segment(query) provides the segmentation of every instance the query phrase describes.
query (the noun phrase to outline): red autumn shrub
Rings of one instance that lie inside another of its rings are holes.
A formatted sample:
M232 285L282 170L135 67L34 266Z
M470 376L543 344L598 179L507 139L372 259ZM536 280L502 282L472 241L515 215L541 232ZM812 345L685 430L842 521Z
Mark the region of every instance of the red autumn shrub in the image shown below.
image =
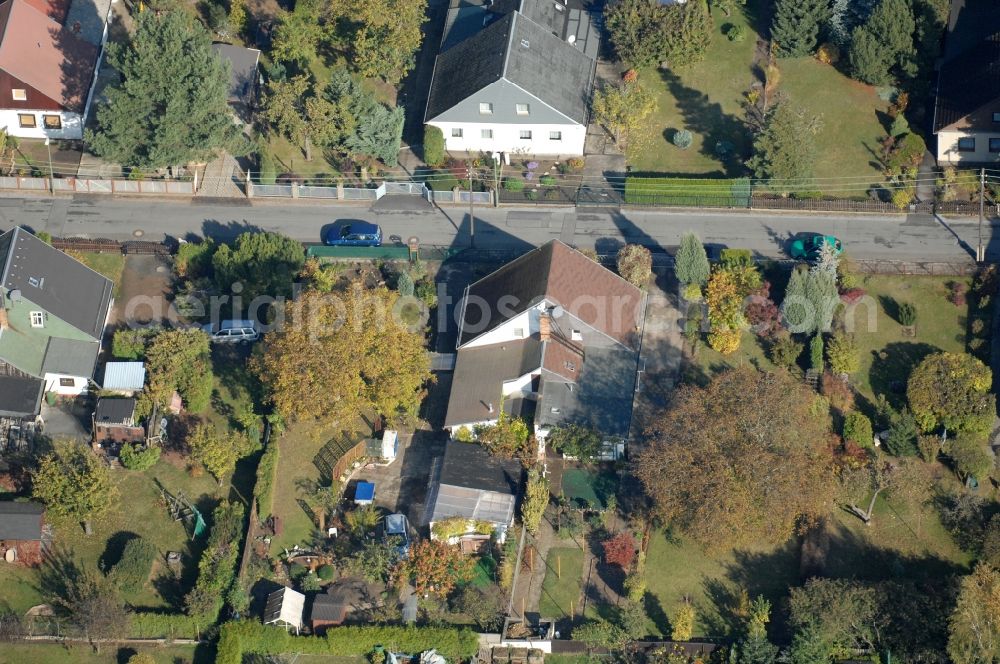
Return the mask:
M636 543L631 533L624 531L613 536L603 542L603 546L605 562L609 564L615 564L626 570L630 569L633 561L636 555Z

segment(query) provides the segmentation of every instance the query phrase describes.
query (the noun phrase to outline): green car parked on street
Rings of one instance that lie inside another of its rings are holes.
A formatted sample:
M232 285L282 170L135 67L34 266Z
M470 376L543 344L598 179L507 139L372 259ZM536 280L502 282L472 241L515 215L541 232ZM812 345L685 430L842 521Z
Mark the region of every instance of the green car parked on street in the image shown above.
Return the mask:
M837 255L843 252L842 242L834 236L817 234L798 238L792 241L789 247L789 253L792 259L814 262L818 259L821 250L824 244L832 247Z

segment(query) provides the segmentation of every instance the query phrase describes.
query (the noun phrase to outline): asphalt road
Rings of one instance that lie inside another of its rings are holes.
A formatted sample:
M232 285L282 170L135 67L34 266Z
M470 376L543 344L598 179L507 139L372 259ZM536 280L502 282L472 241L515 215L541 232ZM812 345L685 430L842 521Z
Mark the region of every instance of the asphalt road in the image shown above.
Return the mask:
M476 208L476 247L506 249L535 245L556 238L581 247L596 247L600 253L614 251L622 242L641 243L655 249L677 246L681 234L692 229L707 243L748 248L763 256L782 257L789 238L798 233L819 232L840 237L852 258L959 262L973 258L978 239L978 221L970 217L943 219L926 215L892 216L821 215L739 211L709 212L623 210L619 212L581 208ZM96 196L77 196L73 198L30 198L0 197L0 230L20 225L57 236L123 239L141 238L160 241L167 237L210 236L219 239L228 239L246 230L278 231L302 241L318 241L321 227L339 218L358 218L380 223L385 236L418 237L423 245L468 246L470 241L469 208L456 206L432 207L420 198L387 196L374 205L276 201L212 200L177 201L118 199ZM1000 228L994 243L993 222L983 227L988 259L1000 261Z

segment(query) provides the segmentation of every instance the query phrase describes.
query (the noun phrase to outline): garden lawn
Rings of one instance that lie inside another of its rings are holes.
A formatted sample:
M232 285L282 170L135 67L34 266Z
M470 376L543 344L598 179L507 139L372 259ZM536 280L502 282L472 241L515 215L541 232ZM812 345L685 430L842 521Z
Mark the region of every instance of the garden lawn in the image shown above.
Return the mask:
M561 483L562 492L574 507L585 507L593 505L601 509L607 508L609 498L615 494L617 486L617 478L613 471L600 469L578 468L569 468L563 473Z
M686 597L696 609L695 637L719 637L734 633L732 609L742 586L753 598L760 593L774 601L786 594L789 586L798 583L799 560L797 547L790 543L779 547L760 546L748 549L707 552L699 545L686 539L669 539L663 530L653 530L644 568L647 587L645 602L649 623L649 634L670 638L669 621Z
M746 171L741 164L743 158L749 155L750 143L743 121L742 103L744 94L753 80L751 67L757 34L753 28L751 19L761 0L751 0L746 7L736 7L728 19L718 8L711 11L715 22L711 43L703 60L686 67L668 71L651 68L642 71L638 81L657 98L657 111L646 123L650 129L647 137L628 146L627 157L633 172L650 172L689 175L722 174L741 175ZM692 132L694 141L688 149L682 150L673 145L671 140L675 131L684 128ZM728 23L744 27L746 38L741 42L730 42L721 31ZM724 161L714 152L718 141L727 141L736 148L736 156Z
M545 617L557 619L564 617L571 617L581 610L580 600L582 584L583 550L575 547L550 548L546 562L547 569L539 602L539 614Z
M928 354L941 351L963 352L965 348L967 308L955 306L947 300L948 284L956 280L970 285L968 278L940 277L860 275L860 285L870 298L859 303L846 316L847 323L852 324L860 355L860 370L851 377L851 383L863 398L873 400L877 394L885 394L896 407L902 407L905 399L905 384L911 370ZM749 364L767 370L774 368L752 331L745 331L742 336L740 350L726 357L711 349L703 340L698 343L694 371L710 376L724 370ZM902 326L895 319L898 303L911 302L917 307L918 314L915 337L905 337ZM808 362L808 346L800 358L800 363ZM783 293L774 293L776 301L780 303Z
M126 661L136 651L151 654L157 664L174 664L178 662L193 662L193 664L209 664L213 659L206 646L175 645L160 647L118 647L105 645L98 655L89 644L74 644L68 647L61 644L47 643L5 643L0 652L0 664L50 664L55 661L67 664L115 664Z
M817 159L815 159L813 177L829 179L820 183L817 189L839 197L866 197L867 184L885 181L874 155L878 153L880 140L886 133L876 113L885 111L889 103L879 98L874 87L852 80L830 65L824 64L811 57L778 60L781 77L779 90L811 116L822 118L822 127L815 138Z
M191 542L183 525L170 517L154 479L159 481L174 495L181 493L209 519L213 508L218 502L218 486L215 480L206 474L194 478L183 468L166 459L162 459L145 473L120 468L113 471L122 499L110 513L93 521L93 534L87 537L78 523L54 523L54 548L67 550L81 567L88 570L99 570L102 561L117 562L125 542L136 534L154 544L159 555L151 568L150 580L138 594L122 597L133 606L180 611L182 599L194 578L200 549L199 542ZM43 568L0 567L0 606L23 612L32 606L50 601L39 589ZM165 558L168 551L182 552L182 580L157 583L157 579L166 574ZM228 496L228 487L223 487L224 494Z

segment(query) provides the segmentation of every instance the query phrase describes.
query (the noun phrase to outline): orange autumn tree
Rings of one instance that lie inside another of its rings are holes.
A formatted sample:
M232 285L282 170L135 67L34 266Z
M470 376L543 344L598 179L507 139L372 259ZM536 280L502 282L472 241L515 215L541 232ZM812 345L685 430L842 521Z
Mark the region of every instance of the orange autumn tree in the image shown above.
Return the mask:
M408 557L399 561L392 576L399 582L412 581L418 595L432 594L442 598L446 598L459 582L472 581L474 569L474 560L463 555L458 547L451 546L441 540L421 540L412 546Z

